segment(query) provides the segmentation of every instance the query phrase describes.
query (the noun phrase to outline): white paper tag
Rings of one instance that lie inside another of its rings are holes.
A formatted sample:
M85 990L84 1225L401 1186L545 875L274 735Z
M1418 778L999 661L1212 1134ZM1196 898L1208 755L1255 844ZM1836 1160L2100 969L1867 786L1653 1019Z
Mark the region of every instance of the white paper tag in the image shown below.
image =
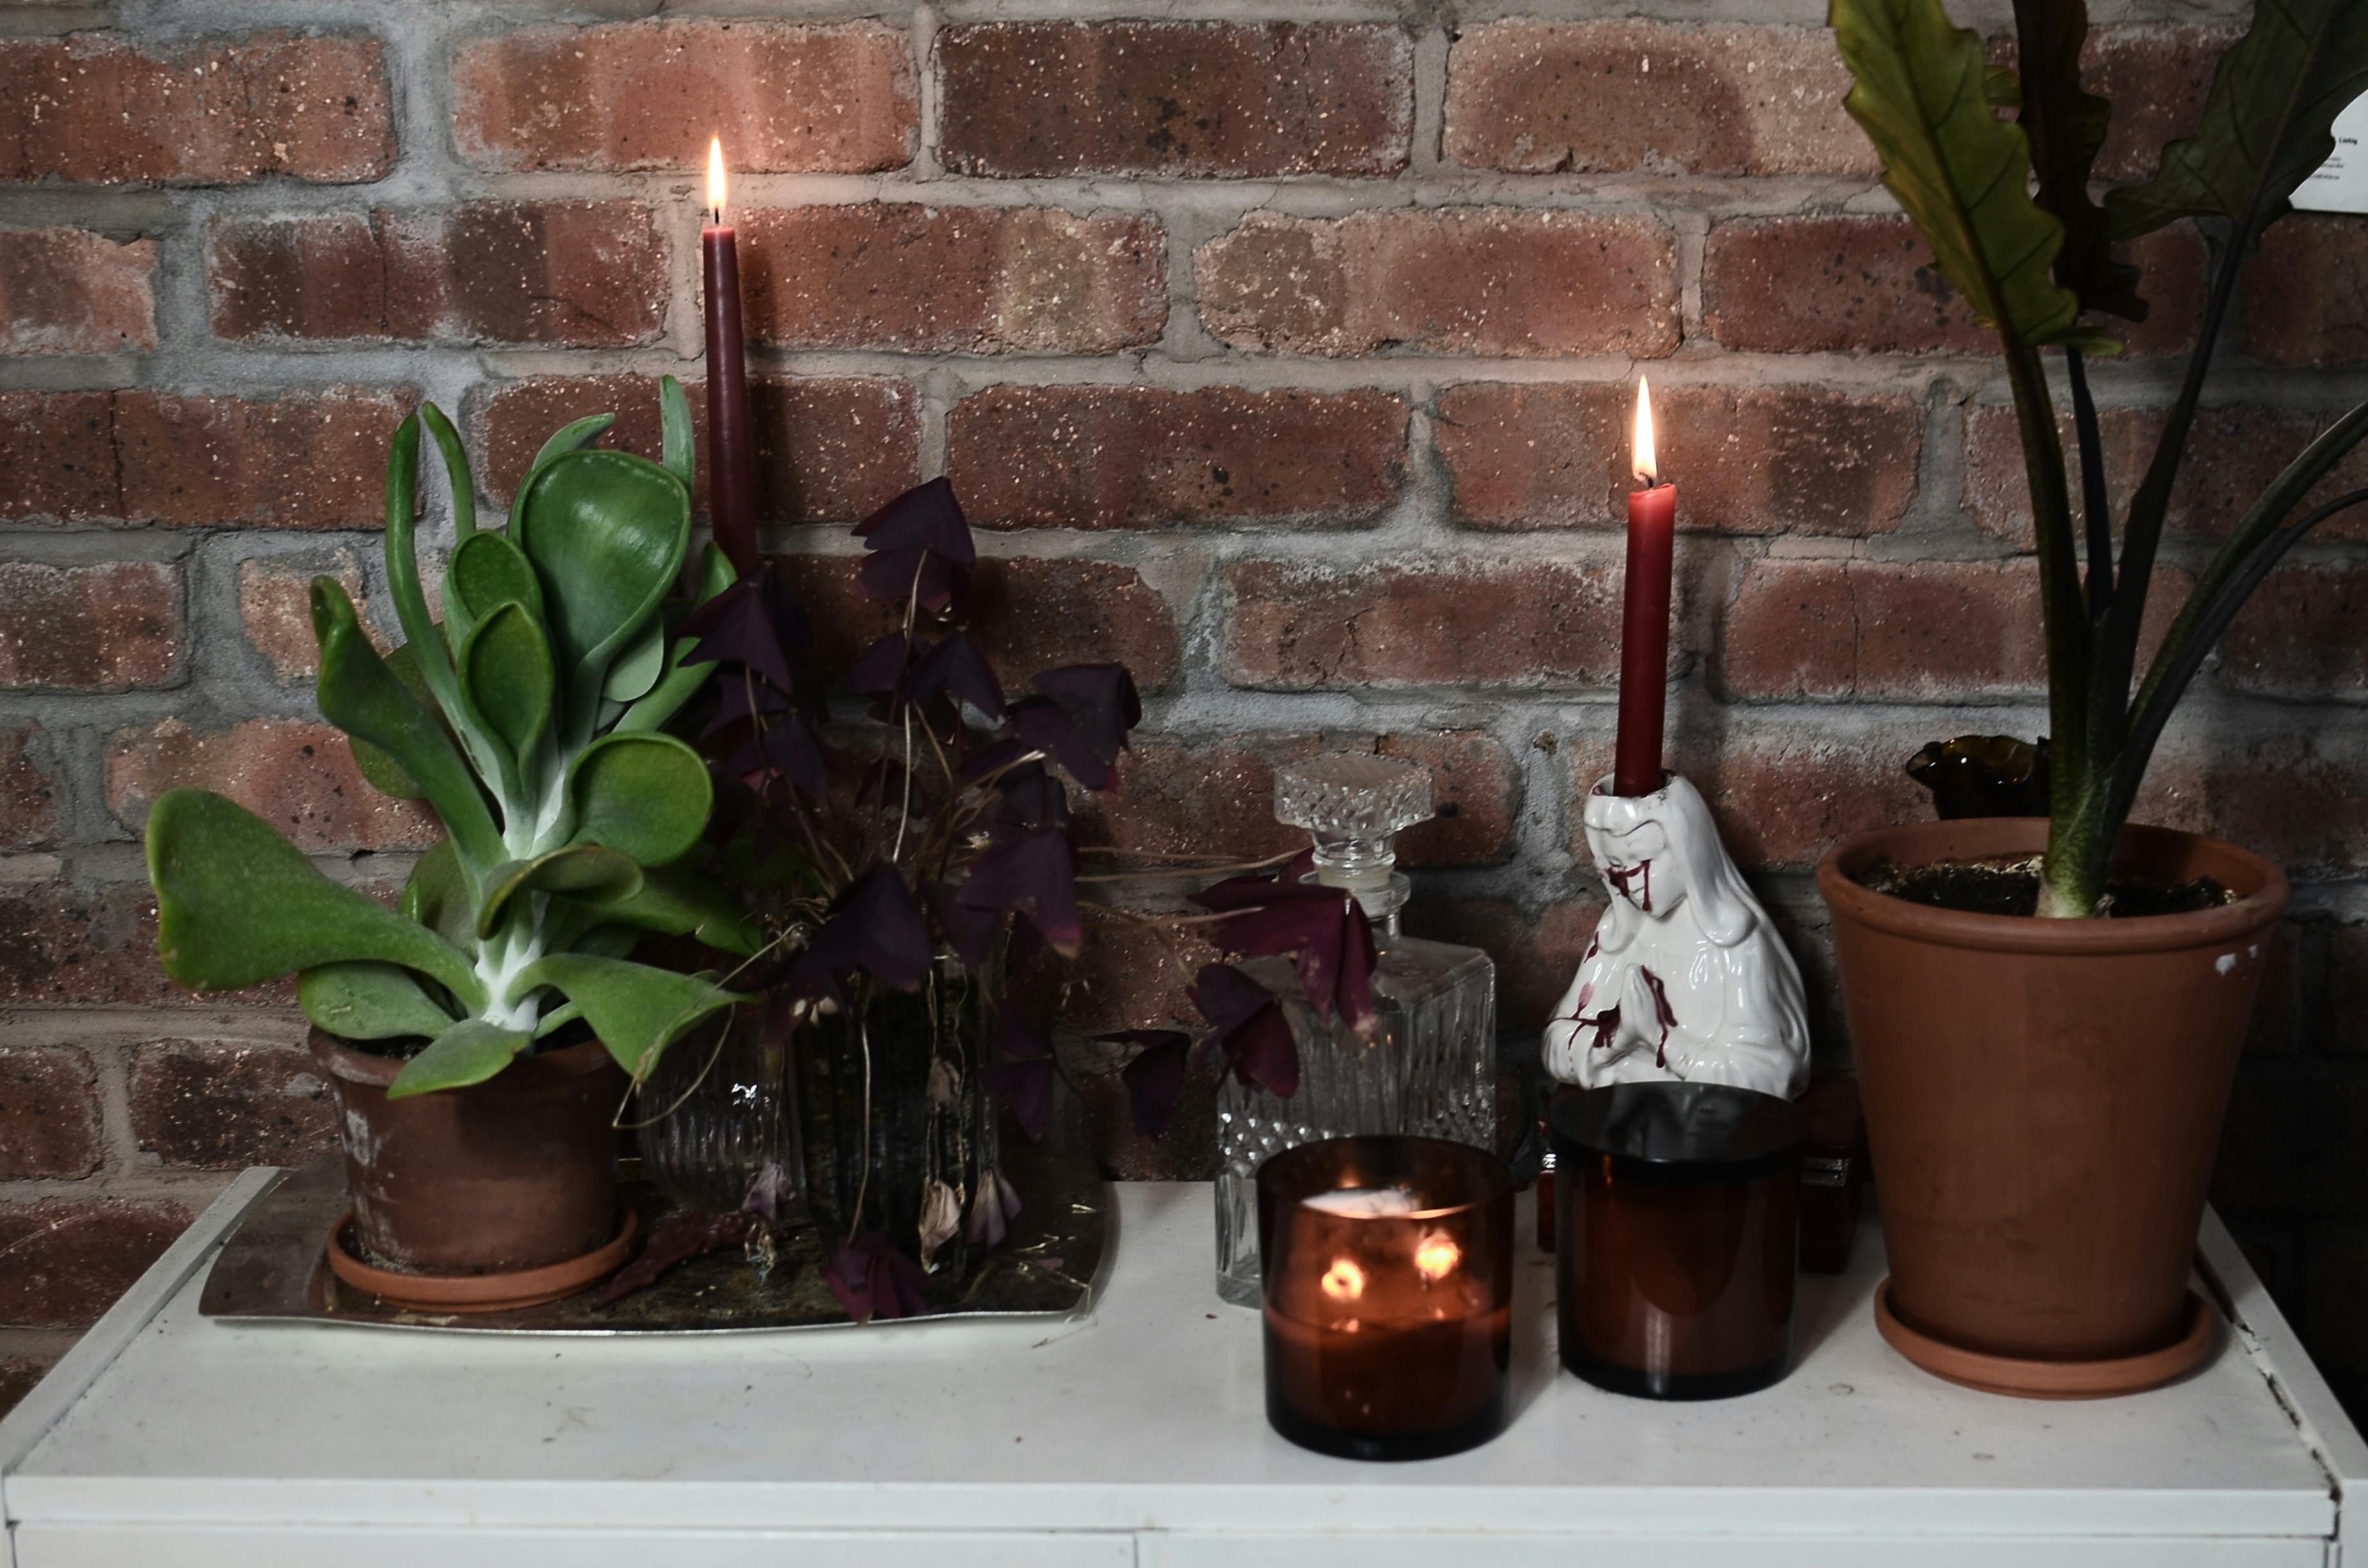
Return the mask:
M2296 188L2291 201L2296 209L2341 212L2368 212L2368 94L2355 100L2335 119L2332 129L2336 142L2334 153Z

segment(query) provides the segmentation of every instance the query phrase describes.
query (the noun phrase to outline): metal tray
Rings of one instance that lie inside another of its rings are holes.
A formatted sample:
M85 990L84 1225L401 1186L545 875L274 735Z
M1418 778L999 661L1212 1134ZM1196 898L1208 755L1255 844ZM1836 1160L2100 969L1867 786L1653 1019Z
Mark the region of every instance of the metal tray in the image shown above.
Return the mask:
M247 1209L212 1265L200 1298L200 1314L224 1320L321 1323L440 1333L586 1335L686 1335L855 1327L820 1276L828 1244L812 1226L791 1231L779 1244L775 1265L762 1279L735 1246L685 1262L655 1284L604 1308L596 1307L594 1289L556 1302L506 1312L469 1315L433 1314L390 1305L338 1281L325 1266L324 1239L349 1206L341 1159L335 1154L291 1172ZM1112 1251L1112 1197L1092 1165L1069 1153L1007 1145L1004 1171L1024 1205L1003 1244L986 1253L974 1248L961 1278L930 1280L933 1311L919 1317L875 1321L871 1328L964 1318L1083 1319L1098 1299ZM620 1190L640 1213L644 1235L675 1207L628 1162Z

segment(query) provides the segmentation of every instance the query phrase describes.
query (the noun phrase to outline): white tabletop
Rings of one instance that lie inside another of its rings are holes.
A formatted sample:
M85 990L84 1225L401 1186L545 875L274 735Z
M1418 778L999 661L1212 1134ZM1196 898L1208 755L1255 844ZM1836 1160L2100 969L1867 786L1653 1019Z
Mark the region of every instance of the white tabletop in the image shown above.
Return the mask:
M1492 1445L1449 1460L1383 1467L1301 1451L1265 1426L1258 1319L1213 1295L1211 1194L1204 1185L1121 1186L1114 1267L1091 1318L673 1338L494 1337L201 1320L198 1290L228 1218L260 1187L250 1173L0 1430L0 1486L17 1565L518 1562L531 1543L566 1550L569 1568L653 1562L1102 1564L1417 1563L1844 1562L2328 1564L2336 1550L2343 1481L2368 1487L2368 1454L2214 1220L2203 1276L2236 1313L2206 1367L2170 1388L2116 1401L2050 1403L1985 1396L1920 1374L1879 1340L1868 1301L1881 1269L1879 1233L1865 1233L1847 1278L1804 1277L1795 1371L1776 1388L1736 1401L1669 1405L1610 1395L1555 1369L1548 1258L1523 1259L1513 1426Z

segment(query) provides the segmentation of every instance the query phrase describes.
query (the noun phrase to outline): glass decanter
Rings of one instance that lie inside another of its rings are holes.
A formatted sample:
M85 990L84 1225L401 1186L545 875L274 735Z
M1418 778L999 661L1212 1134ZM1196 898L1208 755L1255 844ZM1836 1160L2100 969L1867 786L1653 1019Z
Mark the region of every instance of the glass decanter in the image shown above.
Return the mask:
M1288 1099L1247 1087L1227 1074L1218 1096L1217 1287L1225 1301L1257 1307L1260 1285L1255 1173L1269 1154L1330 1137L1372 1133L1424 1134L1494 1149L1497 1081L1494 963L1478 949L1401 936L1398 914L1409 896L1408 879L1395 869L1395 835L1432 816L1431 778L1422 767L1373 755L1328 755L1279 770L1274 792L1277 820L1310 830L1315 839L1313 881L1353 892L1373 926L1379 955L1373 979L1376 1027L1371 1042L1335 1019L1317 1019L1287 958L1255 958L1239 966L1281 999L1300 1051L1300 1085Z

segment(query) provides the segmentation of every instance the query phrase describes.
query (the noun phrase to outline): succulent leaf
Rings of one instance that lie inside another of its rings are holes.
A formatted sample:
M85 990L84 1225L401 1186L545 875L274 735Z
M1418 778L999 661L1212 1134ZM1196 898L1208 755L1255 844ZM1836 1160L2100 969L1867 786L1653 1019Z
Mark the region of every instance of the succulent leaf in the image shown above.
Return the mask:
M507 1028L479 1017L454 1022L403 1067L386 1092L390 1101L442 1089L462 1087L486 1081L506 1068L516 1055L532 1044L532 1033Z
M539 624L546 619L541 584L527 558L506 535L488 531L470 535L456 549L446 572L445 611L461 637L504 602L518 601L526 607Z
M524 603L512 600L498 604L462 643L458 665L462 693L481 726L507 747L522 778L529 774L537 744L551 722L556 688L551 649Z
M707 977L678 974L620 960L575 952L550 954L528 968L522 977L525 983L552 986L565 994L620 1066L639 1077L674 1038L721 1008L749 998L725 991Z
M422 855L416 863L397 904L400 912L464 950L474 937L472 898L465 872L452 841L448 837Z
M594 714L609 665L657 609L685 560L690 529L689 494L677 476L643 459L608 450L585 450L559 456L541 467L522 490L514 540L532 562L546 589L546 611L571 712L582 722Z
M640 891L643 879L641 869L627 856L599 844L579 844L564 846L531 859L507 862L489 874L475 928L476 938L486 941L495 936L512 900L521 893L535 892L562 893L591 904L609 904Z
M455 1021L446 1008L428 994L411 970L378 960L325 963L302 971L298 977L299 1002L309 1020L324 1031L349 1040L439 1037Z
M260 983L329 963L373 959L400 964L434 977L472 1010L484 1005L485 992L466 955L433 932L354 890L331 881L268 824L234 802L210 791L182 789L168 791L154 804L146 828L146 854L151 881L157 893L159 958L168 976L194 991L229 990Z
M595 742L577 757L567 786L575 810L573 842L603 844L622 852L643 866L660 866L679 858L699 841L712 806L712 783L704 765L692 749L673 736L657 733L612 734Z
M653 617L609 666L601 690L605 701L620 704L632 703L648 693L655 685L665 666L666 653L665 627L661 617Z
M667 866L644 869L639 889L624 896L598 904L575 903L572 897L554 898L550 921L554 947L582 949L575 935L597 926L610 925L668 935L689 935L712 949L743 957L756 953L764 943L760 926L734 891L720 881L687 868Z
M680 381L670 374L661 377L659 392L662 429L662 464L680 480L688 491L695 486L696 442L689 403Z

